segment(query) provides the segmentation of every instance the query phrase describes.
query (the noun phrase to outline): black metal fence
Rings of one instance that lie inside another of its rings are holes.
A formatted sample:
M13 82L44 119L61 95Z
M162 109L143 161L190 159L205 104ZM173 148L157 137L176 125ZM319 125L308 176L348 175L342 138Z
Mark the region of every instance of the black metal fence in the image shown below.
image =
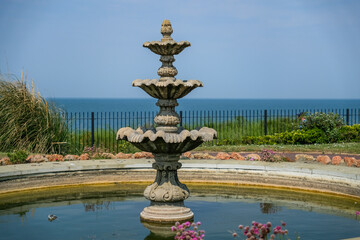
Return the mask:
M309 110L303 109L292 110L245 110L223 111L179 111L181 121L180 126L190 130L200 127L206 126L216 129L218 133L218 139L208 144L215 144L219 142L227 142L247 136L255 136L270 135L275 133L294 130L300 123L299 114L306 112L309 113L321 112L326 113L335 113L342 117L346 125L360 124L360 109L313 109ZM153 111L151 112L85 112L67 113L66 116L70 132L70 144L72 148L81 151L85 146L89 147L93 146L115 152L119 152L125 142L121 141L116 141L116 134L117 130L123 127L130 127L135 128L142 127L152 127L153 120L157 113Z

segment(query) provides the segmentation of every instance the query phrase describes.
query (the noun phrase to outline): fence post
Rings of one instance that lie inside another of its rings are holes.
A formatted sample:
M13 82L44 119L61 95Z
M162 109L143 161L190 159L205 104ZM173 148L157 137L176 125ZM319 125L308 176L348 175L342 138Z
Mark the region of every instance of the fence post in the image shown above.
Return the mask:
M264 134L267 135L267 110L264 110Z
M180 126L181 128L183 123L182 122L182 117L183 113L184 112L180 111L180 117L179 115L180 119Z
M91 147L95 146L94 145L94 112L91 112Z
M349 125L349 110L347 107L346 112L346 124Z

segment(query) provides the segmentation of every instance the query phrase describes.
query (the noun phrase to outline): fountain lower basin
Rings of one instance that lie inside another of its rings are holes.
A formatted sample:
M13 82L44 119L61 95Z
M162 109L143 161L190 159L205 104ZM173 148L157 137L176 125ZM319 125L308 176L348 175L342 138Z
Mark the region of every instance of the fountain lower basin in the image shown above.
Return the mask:
M32 237L40 240L49 238L49 234L59 239L123 239L168 240L173 239L173 234L170 230L171 224L158 224L144 223L145 229L138 219L138 211L148 204L142 197L142 193L145 183L124 183L120 184L84 185L32 190L31 192L23 191L15 193L0 194L0 226L3 235L15 240ZM302 239L312 239L316 240L341 239L360 236L360 229L356 227L360 222L355 217L354 213L357 208L353 198L346 198L334 195L307 192L289 191L279 189L258 187L211 184L202 185L188 183L189 187L192 191L192 196L186 202L196 214L195 221L202 221L201 229L206 230L206 240L230 239L231 235L228 231L237 229L238 224L250 224L252 220L263 221L270 221L274 224L278 224L284 220L290 233L289 237L293 238L295 232L299 234ZM59 217L50 223L47 219L47 214L54 214ZM329 223L336 227L329 228ZM147 228L151 229L150 234ZM349 226L352 230L348 231Z

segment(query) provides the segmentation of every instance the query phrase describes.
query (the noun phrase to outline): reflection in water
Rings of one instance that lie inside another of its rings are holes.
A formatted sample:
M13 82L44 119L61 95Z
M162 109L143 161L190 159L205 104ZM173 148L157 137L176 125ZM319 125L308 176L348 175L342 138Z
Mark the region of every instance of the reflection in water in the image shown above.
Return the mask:
M83 203L84 208L85 212L93 211L106 210L110 210L115 208L110 206L113 204L112 203L111 201L103 201L97 200L96 203L87 202Z
M271 203L260 203L260 208L262 213L267 214L273 214L278 212L282 210L282 208Z
M155 234L151 232L150 233L147 237L146 236L144 240L173 240L174 238L174 236L163 236Z

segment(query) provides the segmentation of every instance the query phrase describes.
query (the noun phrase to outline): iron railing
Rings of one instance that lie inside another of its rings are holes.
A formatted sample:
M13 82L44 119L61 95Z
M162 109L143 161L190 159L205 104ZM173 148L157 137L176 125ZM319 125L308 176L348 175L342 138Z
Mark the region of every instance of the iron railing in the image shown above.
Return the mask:
M347 125L360 124L360 109L302 109L292 110L245 110L223 111L179 111L181 121L180 125L186 129L193 129L205 126L216 129L218 133L218 139L208 144L216 144L219 142L230 142L248 136L256 136L269 135L280 132L295 130L300 124L299 114L306 112L309 113L321 112L326 113L335 113L342 117L344 121ZM152 127L153 120L157 113L155 111L147 112L78 112L66 113L66 119L69 127L70 135L70 145L73 150L82 151L83 148L92 146L113 152L118 152L124 142L122 141L116 141L116 134L117 130L123 127L129 127L133 128L144 127Z

